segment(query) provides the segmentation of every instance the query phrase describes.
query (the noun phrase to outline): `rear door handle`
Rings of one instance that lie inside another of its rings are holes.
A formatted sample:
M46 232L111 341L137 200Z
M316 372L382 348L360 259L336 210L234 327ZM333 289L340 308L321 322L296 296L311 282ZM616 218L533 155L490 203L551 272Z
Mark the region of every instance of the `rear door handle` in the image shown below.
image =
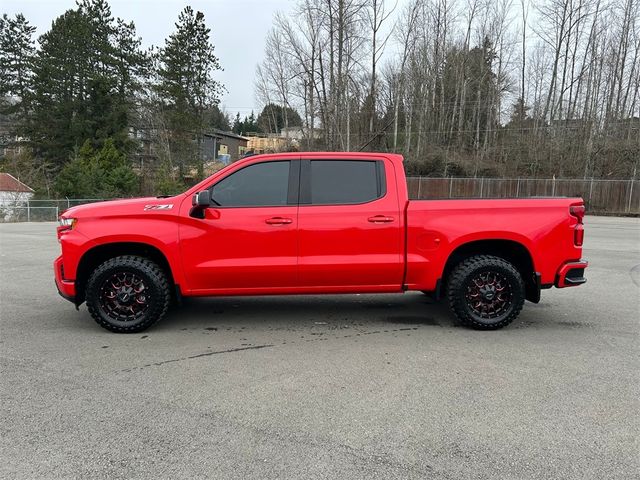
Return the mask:
M369 216L368 221L371 223L390 223L394 221L394 217L381 215L378 215L370 217Z
M290 224L294 221L293 220L289 218L279 217L271 217L273 218L266 219L265 222L270 225L281 225Z

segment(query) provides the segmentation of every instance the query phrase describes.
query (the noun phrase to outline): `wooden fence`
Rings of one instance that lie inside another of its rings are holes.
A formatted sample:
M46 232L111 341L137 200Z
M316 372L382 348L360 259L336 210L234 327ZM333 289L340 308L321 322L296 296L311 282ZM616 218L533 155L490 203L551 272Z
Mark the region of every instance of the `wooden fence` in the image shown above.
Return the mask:
M551 196L578 196L584 199L588 213L625 214L640 214L640 180L556 179L541 179L459 178L408 177L407 181L410 199L482 198L525 198Z

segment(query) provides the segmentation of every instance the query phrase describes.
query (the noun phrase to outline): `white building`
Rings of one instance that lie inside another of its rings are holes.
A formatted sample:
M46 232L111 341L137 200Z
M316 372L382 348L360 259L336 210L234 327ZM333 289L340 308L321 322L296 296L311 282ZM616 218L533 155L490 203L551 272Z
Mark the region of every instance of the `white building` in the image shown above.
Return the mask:
M7 173L0 172L0 220L9 221L27 206L27 202L34 196L34 190L11 175Z

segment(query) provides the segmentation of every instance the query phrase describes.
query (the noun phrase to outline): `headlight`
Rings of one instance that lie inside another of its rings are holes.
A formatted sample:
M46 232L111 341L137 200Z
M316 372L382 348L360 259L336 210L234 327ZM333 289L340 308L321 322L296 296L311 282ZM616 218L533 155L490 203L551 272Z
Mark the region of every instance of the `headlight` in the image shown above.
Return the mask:
M60 217L59 220L59 226L58 231L65 230L71 230L74 226L77 221L77 219L76 218L72 218Z

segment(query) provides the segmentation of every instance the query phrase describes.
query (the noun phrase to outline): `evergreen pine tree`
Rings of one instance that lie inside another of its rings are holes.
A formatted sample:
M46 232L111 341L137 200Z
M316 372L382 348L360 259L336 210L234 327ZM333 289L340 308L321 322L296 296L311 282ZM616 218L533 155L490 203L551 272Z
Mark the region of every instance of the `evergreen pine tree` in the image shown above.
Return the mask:
M186 167L196 164L199 176L203 175L203 164L200 145L202 135L206 129L206 113L208 108L217 104L221 86L213 77L213 72L220 69L218 58L214 54L214 47L210 40L210 29L206 26L203 14L187 6L180 14L176 26L176 30L165 42L165 47L159 52L160 67L158 73L159 77L158 94L165 104L171 136L171 145L175 163L179 166L181 173L185 173Z
M35 27L30 25L22 14L18 14L11 18L4 14L0 18L0 113L6 115L14 115L14 124L21 126L28 114L33 84L33 65L35 54L35 43L32 37L35 31Z
M34 66L34 80L32 110L28 127L28 135L34 145L36 153L60 167L66 163L73 151L89 139L94 148L101 148L107 138L111 138L120 151L127 152L132 150L133 144L128 134L133 106L133 97L139 86L137 75L147 60L140 51L140 42L135 35L134 25L114 20L106 0L83 0L78 3L77 9L69 10L55 20L50 30L39 38L40 46Z

